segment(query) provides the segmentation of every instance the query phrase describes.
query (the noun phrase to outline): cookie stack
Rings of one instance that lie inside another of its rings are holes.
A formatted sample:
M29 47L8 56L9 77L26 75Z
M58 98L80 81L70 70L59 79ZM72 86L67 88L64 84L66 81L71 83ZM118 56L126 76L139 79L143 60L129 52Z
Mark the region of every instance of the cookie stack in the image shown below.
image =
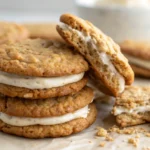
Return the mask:
M92 89L86 86L87 82L87 74L85 74L89 69L88 62L90 65L90 76L93 81L94 85L98 85L98 88L104 92L112 96L119 96L124 90L126 85L130 85L134 79L134 74L127 60L121 52L119 47L112 39L108 37L98 29L91 23L75 16L70 14L65 14L60 17L61 24L57 26L57 32L55 40L49 40L54 36L49 36L49 39L38 39L28 39L13 43L11 42L0 46L0 125L0 130L4 132L30 138L58 137L70 135L81 131L91 125L95 121L97 113L96 107L93 103L94 93ZM30 37L35 38L42 33ZM65 40L60 40L61 38Z
M87 80L85 73L88 69L88 64L81 55L74 51L74 49L60 42L41 39L28 39L18 42L5 44L0 47L0 121L0 130L7 133L30 138L59 137L68 135L79 132L91 125L95 121L97 112L94 104L91 104L94 97L93 90L86 86Z

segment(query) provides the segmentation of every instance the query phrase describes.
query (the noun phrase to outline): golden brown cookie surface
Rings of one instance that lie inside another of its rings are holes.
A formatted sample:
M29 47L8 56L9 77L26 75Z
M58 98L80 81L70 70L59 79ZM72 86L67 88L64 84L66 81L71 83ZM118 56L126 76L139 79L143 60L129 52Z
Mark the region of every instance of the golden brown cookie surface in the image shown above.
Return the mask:
M131 63L132 68L135 73L135 75L137 75L143 77L150 77L150 60L149 62L150 58L150 43L148 42L142 42L127 40L129 41L125 41L121 43L120 44L122 52L123 52L129 61L130 65Z
M107 88L108 88L112 95L116 96L117 95L122 91L121 89L120 76L122 76L122 80L125 80L125 84L129 85L133 82L134 78L134 74L127 60L123 55L120 50L119 46L110 38L108 37L97 28L91 23L75 16L70 14L65 14L60 17L60 21L64 24L57 25L57 29L59 33L66 41L77 49L88 61L92 67L94 72L96 75Z
M146 122L150 122L149 112L150 102L149 104L150 94L150 86L148 87L132 86L128 86L122 94L116 98L116 100L112 113L116 116L116 120L119 125L123 127L135 125L141 124Z
M0 122L0 130L4 132L9 134L13 134L19 136L21 136L29 138L36 138L53 137L58 137L67 136L72 134L77 133L85 129L91 125L96 119L97 112L96 108L94 104L90 104L89 107L90 107L90 111L87 117L88 118L81 118L70 121L62 124L49 126L40 125L36 125L23 127L12 126L5 123L1 121Z
M72 51L69 47L64 44L60 42L40 39L30 39L12 44L9 44L1 46L0 51L0 70L5 72L12 73L20 75L33 76L41 77L62 76L76 74L83 72L88 70L88 65L86 61L85 61L83 57L73 50Z
M131 64L131 66L136 76L145 77L146 78L150 78L150 70L148 69L143 68L135 65Z
M118 124L122 127L126 127L131 126L138 125L146 123L149 123L150 122L150 118L149 115L150 117L150 112L145 112L147 113L132 114L121 114L116 117L116 120Z
M29 117L35 117L33 118L43 117L60 116L69 113L71 113L83 107L84 107L93 101L94 96L92 88L86 87L79 91L79 92L74 94L61 97L50 98L46 99L29 100L16 98L12 98L1 96L0 99L0 112L2 112L12 116Z
M27 23L29 24L24 24L24 25L28 30L30 34L30 37L33 38L40 38L44 39L57 40L63 41L63 40L60 36L56 30L56 23Z
M24 27L18 24L7 22L0 22L0 44L4 44L6 43L20 41L24 39L28 38L29 34L27 29Z
M143 104L147 103L150 98L150 86L146 87L136 86L127 86L125 90L121 95L116 98L116 103L114 104L123 106L125 107L128 108L133 108L139 105L143 105Z
M136 41L129 40L125 41L119 44L123 53L128 54L135 57L146 60L150 60L150 43L148 42L142 42Z

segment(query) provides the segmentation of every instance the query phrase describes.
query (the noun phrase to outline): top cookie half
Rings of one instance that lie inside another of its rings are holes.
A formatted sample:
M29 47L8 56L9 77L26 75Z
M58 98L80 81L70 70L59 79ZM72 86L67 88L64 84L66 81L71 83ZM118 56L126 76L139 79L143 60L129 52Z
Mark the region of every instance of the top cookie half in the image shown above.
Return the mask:
M82 56L73 50L73 48L70 48L66 45L60 42L47 40L37 39L27 39L29 40L24 40L20 42L7 44L0 47L0 71L21 75L29 76L44 77L63 76L67 75L78 74L84 72L88 70L88 65L87 63Z
M116 96L124 90L125 84L129 85L133 82L134 78L134 74L129 64L128 65L128 61L121 52L119 46L109 37L108 37L97 28L91 23L75 16L70 14L65 14L60 17L61 24L57 26L57 29L60 34L65 40L76 48L88 61L91 65L95 74L109 91L110 94Z

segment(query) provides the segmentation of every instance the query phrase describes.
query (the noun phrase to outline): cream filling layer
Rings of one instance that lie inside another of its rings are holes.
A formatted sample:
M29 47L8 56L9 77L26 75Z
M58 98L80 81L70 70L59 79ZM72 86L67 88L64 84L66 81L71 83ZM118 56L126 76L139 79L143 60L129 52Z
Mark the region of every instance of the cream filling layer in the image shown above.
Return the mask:
M110 56L106 55L106 53L101 53L99 56L103 63L104 64L108 66L109 66L110 69L113 77L114 76L116 75L118 77L119 87L119 91L120 93L124 91L125 85L125 80L123 76L119 73L111 62L111 60Z
M87 35L83 32L77 31L79 30L74 29L68 25L63 23L62 23L58 26L64 30L67 30L75 32L83 41L85 41L86 44L91 43L91 47L92 45L93 49L96 49L99 56L99 58L103 63L105 66L106 64L109 69L112 76L117 76L119 87L119 93L123 92L125 87L125 81L124 77L120 74L114 66L111 61L111 57L106 54L107 53L101 52L100 54L99 49L99 48L96 44L96 40L92 39L90 35Z
M116 116L122 114L122 113L133 114L142 113L150 111L150 105L145 105L147 106L138 106L134 108L130 109L128 109L122 106L115 107L114 115Z
M35 77L25 76L21 76L4 72L0 71L0 83L17 87L21 87L31 89L46 89L58 87L66 85L72 83L80 81L83 78L84 74L84 73L77 74L73 75L58 77L53 77L49 78L43 77Z
M86 118L88 116L89 110L88 106L86 106L72 113L69 113L62 116L52 117L38 118L22 117L11 116L4 113L0 112L0 118L3 122L13 126L22 126L39 125L53 125L60 124L71 121L72 120L79 118Z
M134 64L138 66L142 67L146 69L150 69L150 61L148 60L143 60L129 55L125 54L125 55L131 64Z

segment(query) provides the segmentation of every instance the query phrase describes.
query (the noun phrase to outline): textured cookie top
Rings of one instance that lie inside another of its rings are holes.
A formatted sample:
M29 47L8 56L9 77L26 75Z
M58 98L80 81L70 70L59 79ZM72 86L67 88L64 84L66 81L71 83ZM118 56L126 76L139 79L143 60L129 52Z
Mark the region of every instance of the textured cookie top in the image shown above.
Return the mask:
M14 23L4 22L0 22L0 44L4 44L5 43L19 41L23 39L26 39L29 35L28 30L24 27L20 25Z
M128 41L125 41L119 44L123 53L133 56L146 60L150 60L150 43L148 42L141 42L126 40Z
M58 40L63 41L63 40L56 30L56 23L31 23L27 24L24 24L24 25L28 30L30 34L30 37L33 38L40 38L47 39Z
M37 39L30 39L19 42L7 44L8 45L3 45L0 49L0 70L3 71L11 73L29 76L43 76L47 77L56 76L62 76L66 75L77 74L88 70L88 65L84 58L72 49L70 48L66 45L60 42L47 40Z
M130 126L131 128L131 126L140 125L145 123L149 123L150 122L150 118L149 115L150 117L150 112L148 111L149 112L145 112L136 114L132 114L124 113L117 116L116 117L116 122L117 122L119 126L124 127L122 128ZM136 132L137 132L137 128L135 128L133 127ZM129 128L125 128L126 129L131 129ZM144 132L146 135L145 131Z
M119 96L116 98L116 102L115 106L123 106L129 108L133 108L137 106L148 105L149 105L150 101L150 87L140 87L128 86L130 87L126 87L125 91Z
M120 79L120 75L124 78L125 82L125 84L129 84L129 85L133 82L134 78L134 74L129 64L128 65L128 61L121 52L119 47L111 38L107 36L103 33L91 23L75 16L70 14L65 14L60 17L60 21L64 24L57 25L57 29L60 34L67 42L75 47L88 61L91 65L93 69L96 73L100 80L101 79L105 86L110 87L108 88L112 91L113 95L117 95L119 90L118 83ZM119 72L118 79L116 79L116 76Z
M69 113L71 113L77 110L86 106L90 103L91 103L94 97L93 90L87 86L80 91L78 93L66 96L53 98L45 99L31 100L15 98L11 98L0 95L0 112L3 112L9 115L15 116L30 117L38 118L43 117L60 116Z

